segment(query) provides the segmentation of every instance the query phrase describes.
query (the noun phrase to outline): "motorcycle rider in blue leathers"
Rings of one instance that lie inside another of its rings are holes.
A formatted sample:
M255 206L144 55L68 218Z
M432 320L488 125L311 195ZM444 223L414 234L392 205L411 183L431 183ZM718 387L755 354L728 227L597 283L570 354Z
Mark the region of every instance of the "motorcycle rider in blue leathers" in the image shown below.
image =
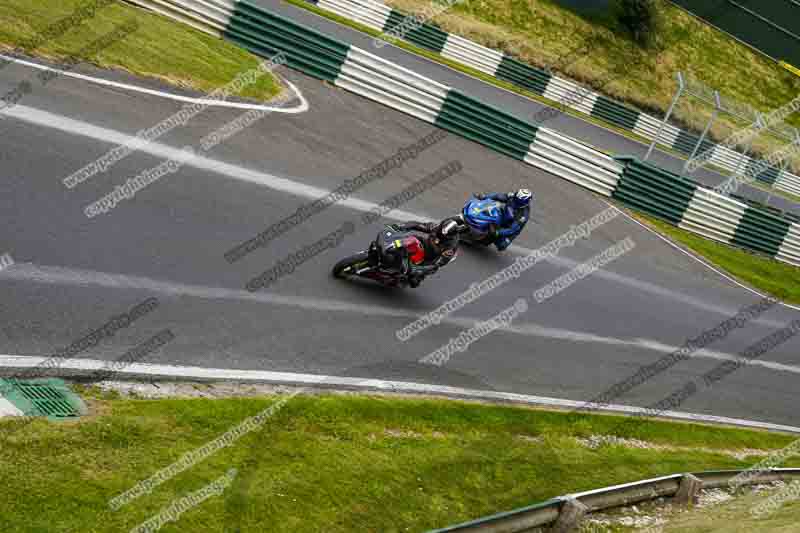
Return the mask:
M493 227L491 232L496 236L494 243L499 251L504 251L521 232L530 217L530 205L534 195L527 189L521 188L515 192L505 193L473 194L478 200L490 199L503 204L501 211L502 215L502 221L499 227Z

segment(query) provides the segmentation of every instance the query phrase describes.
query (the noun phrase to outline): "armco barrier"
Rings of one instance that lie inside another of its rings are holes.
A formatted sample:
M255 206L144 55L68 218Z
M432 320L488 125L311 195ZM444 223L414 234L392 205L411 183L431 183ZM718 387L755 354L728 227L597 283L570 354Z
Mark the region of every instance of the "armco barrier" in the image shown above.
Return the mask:
M406 41L436 53L447 59L463 64L496 78L513 84L571 108L637 134L649 140L656 138L661 121L568 80L553 76L547 71L521 62L501 52L493 50L454 34L448 33L431 24L414 24L414 28L400 36ZM375 0L306 0L311 4L389 35L409 15ZM744 156L733 149L704 140L697 153L712 150L708 161L727 171L746 170L759 164L760 160ZM757 176L757 180L771 187L800 196L800 177L772 166ZM691 154L700 137L667 124L659 137L659 142L687 156Z
M767 254L785 262L800 264L798 241L800 226L764 210L716 194L691 181L632 158L622 158L618 161L586 145L552 130L531 124L441 84L352 46L344 44L243 0L130 0L135 4L157 8L161 13L179 20L189 19L209 33L222 36L259 55L267 57L284 51L287 65L304 73L411 115L591 190L711 238Z
M634 208L666 220L675 225L708 238L764 254L788 263L800 265L800 223L780 216L762 207L747 204L716 192L678 175L632 157L617 157L617 161L625 163L625 169L612 197Z
M268 56L283 50L287 55L287 63L290 67L401 111L515 158L543 168L555 174L609 197L624 167L608 156L554 131L535 126L434 81L391 63L358 48L341 43L245 1L223 0L130 0L134 4L156 8L168 16L178 13L208 27L208 33L218 34L259 55Z
M465 523L429 532L430 533L527 533L539 527L551 525L558 519L567 502L579 502L589 512L603 511L612 508L630 505L659 498L678 496L682 484L690 475L700 480L699 487L708 489L724 487L743 470L725 470L672 475L563 496L513 511L497 514ZM747 478L741 485L751 485L781 480L784 481L800 479L800 469L790 468L774 468L759 472L751 478Z

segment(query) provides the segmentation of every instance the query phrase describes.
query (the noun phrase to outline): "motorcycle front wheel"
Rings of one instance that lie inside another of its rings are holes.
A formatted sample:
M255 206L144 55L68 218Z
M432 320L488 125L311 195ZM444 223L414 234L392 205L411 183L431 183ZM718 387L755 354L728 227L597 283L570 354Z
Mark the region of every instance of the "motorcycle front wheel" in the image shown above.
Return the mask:
M332 275L337 278L343 279L355 273L356 271L369 265L369 254L365 250L357 254L344 258L335 264L332 270Z

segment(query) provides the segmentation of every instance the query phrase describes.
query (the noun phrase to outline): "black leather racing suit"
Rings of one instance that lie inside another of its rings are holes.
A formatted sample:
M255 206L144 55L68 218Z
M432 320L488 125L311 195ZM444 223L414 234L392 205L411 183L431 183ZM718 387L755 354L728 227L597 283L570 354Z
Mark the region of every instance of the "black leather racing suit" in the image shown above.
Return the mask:
M446 219L439 223L428 223L412 221L407 223L394 225L397 231L385 230L378 234L375 243L381 255L380 259L381 265L396 269L404 275L408 275L410 283L415 287L425 276L435 273L438 269L451 261L456 255L458 240L454 239L443 241L437 238L437 232L440 226L451 219ZM424 252L424 260L418 264L413 264L410 259L408 251L401 243L404 238L412 235L417 236L422 244ZM461 225L461 219L456 217ZM421 236L416 233L425 234Z

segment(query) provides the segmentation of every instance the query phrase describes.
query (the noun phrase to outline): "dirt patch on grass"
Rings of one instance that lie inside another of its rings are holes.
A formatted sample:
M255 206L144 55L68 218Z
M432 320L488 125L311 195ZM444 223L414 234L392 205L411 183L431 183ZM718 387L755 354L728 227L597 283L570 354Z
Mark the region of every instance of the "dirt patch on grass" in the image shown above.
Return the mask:
M383 433L386 436L391 438L406 439L442 439L447 436L443 433L434 431L429 434L425 434L413 431L393 429L385 429Z
M631 438L624 438L611 435L592 435L587 438L575 438L578 443L591 449L596 449L602 446L621 446L626 448L655 450L660 451L671 451L692 452L713 453L727 455L742 461L748 457L764 457L774 453L766 450L748 448L736 450L721 449L702 447L683 447L659 444Z

